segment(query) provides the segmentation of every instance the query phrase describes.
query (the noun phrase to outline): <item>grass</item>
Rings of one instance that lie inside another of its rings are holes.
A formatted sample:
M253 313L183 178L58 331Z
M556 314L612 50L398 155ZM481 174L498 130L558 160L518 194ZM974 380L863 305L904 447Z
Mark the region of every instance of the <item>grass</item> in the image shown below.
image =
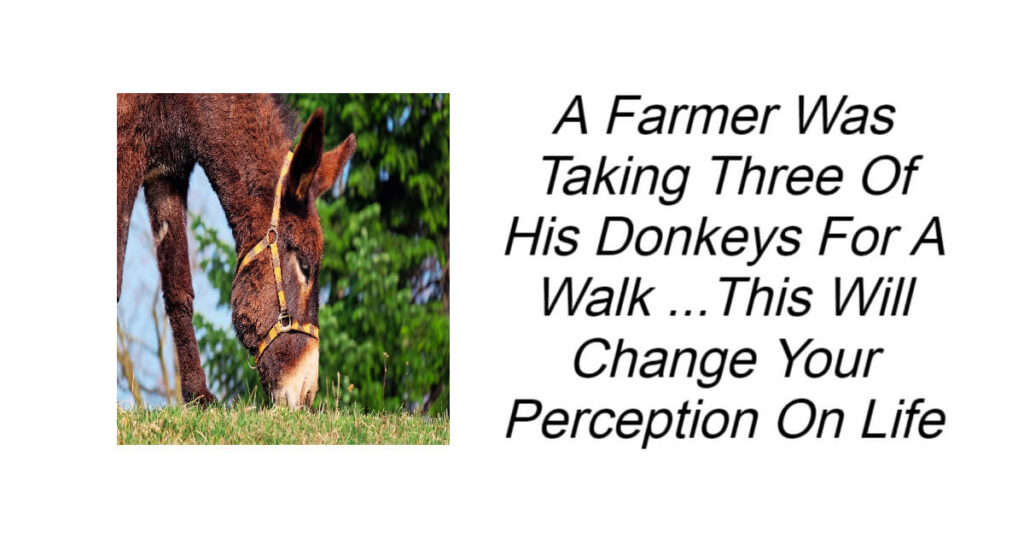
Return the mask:
M192 407L176 407L117 409L117 444L449 444L449 416L429 417L402 412L313 411L247 407L237 405L231 408L218 406L207 409Z

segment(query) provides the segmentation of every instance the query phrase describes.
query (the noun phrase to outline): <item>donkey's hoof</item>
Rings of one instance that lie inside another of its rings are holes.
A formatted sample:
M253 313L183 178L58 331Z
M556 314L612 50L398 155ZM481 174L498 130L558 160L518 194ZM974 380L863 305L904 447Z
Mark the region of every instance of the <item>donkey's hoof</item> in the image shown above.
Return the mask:
M183 397L187 405L196 405L204 408L218 403L218 399L210 392L205 387L199 391L193 392L187 392L183 391Z

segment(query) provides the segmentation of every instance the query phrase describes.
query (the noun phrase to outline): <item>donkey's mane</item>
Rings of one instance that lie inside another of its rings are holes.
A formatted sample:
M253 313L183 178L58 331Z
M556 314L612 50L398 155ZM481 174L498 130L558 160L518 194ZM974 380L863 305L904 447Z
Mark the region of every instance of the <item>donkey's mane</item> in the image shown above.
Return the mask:
M290 140L294 140L300 132L301 124L298 114L287 102L285 94L271 94L272 100L277 110L277 114L285 130L285 136Z

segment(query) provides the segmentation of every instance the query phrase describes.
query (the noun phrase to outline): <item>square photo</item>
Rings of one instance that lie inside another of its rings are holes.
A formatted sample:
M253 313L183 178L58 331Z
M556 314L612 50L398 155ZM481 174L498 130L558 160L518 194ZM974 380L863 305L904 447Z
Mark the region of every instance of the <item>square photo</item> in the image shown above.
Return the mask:
M449 289L449 93L412 94L117 94L117 444L447 444L449 440Z

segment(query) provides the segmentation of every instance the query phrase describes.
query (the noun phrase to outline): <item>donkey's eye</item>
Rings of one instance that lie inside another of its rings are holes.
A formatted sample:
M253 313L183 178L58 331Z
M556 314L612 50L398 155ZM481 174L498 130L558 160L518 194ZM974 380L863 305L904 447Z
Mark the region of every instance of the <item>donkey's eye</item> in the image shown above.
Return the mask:
M309 265L306 261L300 258L298 261L300 270L304 276L308 278L310 274L310 270Z

